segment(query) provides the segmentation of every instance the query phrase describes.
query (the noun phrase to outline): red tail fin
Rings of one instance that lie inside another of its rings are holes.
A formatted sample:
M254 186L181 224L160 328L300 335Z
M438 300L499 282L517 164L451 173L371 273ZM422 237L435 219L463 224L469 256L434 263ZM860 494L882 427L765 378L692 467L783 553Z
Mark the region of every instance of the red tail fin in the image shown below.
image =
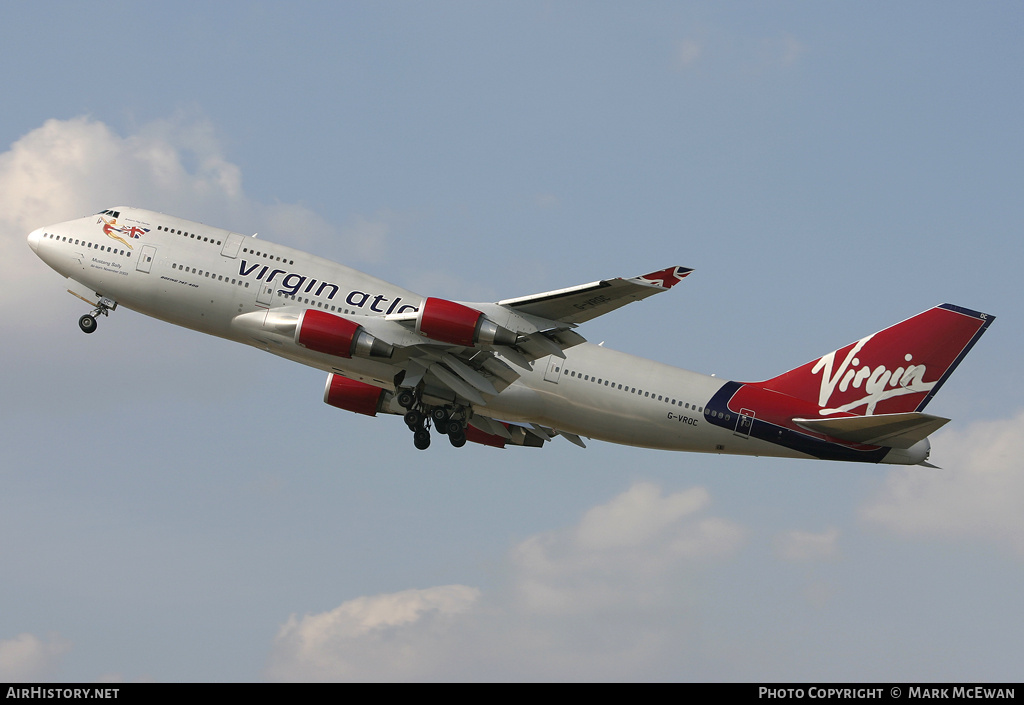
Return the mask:
M812 402L822 407L821 414L845 412L857 415L888 414L921 411L994 319L993 316L948 304L943 304L762 383L758 386Z

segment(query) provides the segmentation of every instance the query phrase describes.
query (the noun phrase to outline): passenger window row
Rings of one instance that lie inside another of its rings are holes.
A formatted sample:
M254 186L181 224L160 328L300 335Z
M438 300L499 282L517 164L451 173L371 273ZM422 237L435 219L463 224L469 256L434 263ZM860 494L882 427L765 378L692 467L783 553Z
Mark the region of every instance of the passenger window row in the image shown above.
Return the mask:
M172 263L172 270L177 270L202 276L245 288L249 288L249 283L242 280L239 280L199 269L182 265L176 263Z
M178 230L158 225L157 230L179 235L193 239L200 240L204 242L208 242L211 244L220 245L223 243L219 240L215 240L212 238Z
M294 265L294 261L289 259L263 252L253 250L249 248L243 248L243 253L250 254L255 256L277 261L291 265Z
M157 230L179 235L216 245L221 245L223 241L208 237L185 231L158 225ZM244 253L277 261L291 265L294 265L294 260L287 259L264 252L257 251L247 247L242 249Z
M358 315L357 312L334 305L326 304L318 300L293 295L281 294L282 298L293 300L299 303L317 307L329 311L353 315Z
M572 370L565 370L563 374L567 377L593 383L639 396L676 406L699 413L704 413L704 407L667 396L625 385ZM711 414L730 421L730 414L711 411ZM554 371L558 375L560 368L556 367Z
M131 252L104 245L96 244L83 240L69 238L65 236L60 236L50 233L44 233L44 237L58 241L79 246L83 246L89 249L92 249L128 257L131 257Z

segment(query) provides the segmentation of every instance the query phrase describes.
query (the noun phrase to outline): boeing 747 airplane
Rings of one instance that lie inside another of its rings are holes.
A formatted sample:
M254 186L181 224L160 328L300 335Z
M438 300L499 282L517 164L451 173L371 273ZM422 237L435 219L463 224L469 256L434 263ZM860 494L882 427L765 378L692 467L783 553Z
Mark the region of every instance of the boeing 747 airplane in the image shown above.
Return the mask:
M324 402L347 411L374 416L381 413L402 415L418 449L429 447L432 429L460 448L468 441L494 446L542 446L558 435L582 447L583 437L647 448L730 454L926 465L930 448L927 436L949 421L922 411L995 317L945 303L763 382L725 381L587 343L575 330L582 323L675 286L693 271L677 265L632 278L617 278L490 303L468 303L423 296L326 259L266 241L147 210L121 207L35 230L27 238L35 254L68 280L69 290L94 309L78 321L83 332L94 333L98 319L122 306L184 327L243 343L327 372Z

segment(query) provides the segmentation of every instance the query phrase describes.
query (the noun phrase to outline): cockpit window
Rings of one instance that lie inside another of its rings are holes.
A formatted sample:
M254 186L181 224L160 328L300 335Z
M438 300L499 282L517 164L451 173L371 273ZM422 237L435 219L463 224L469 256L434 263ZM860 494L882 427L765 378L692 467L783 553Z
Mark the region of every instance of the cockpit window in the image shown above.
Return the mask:
M102 211L97 215L106 215L110 216L114 218L119 218L121 214L117 211L107 209Z

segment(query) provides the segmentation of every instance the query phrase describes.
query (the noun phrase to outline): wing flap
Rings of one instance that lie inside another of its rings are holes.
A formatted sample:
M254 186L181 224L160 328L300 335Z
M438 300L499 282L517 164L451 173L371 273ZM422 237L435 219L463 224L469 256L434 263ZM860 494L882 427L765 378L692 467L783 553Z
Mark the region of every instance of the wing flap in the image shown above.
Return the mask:
M468 365L464 363L448 353L444 353L442 357L441 361L451 370L457 374L465 381L481 392L493 396L498 395L498 390L481 374Z
M795 423L808 430L828 435L842 440L871 445L905 449L909 448L946 424L949 419L916 412L822 419L794 419Z
M485 405L486 401L481 394L475 387L465 381L457 375L453 373L440 364L430 365L429 372L439 379L447 388L474 404Z
M511 441L512 437L509 431L505 425L488 417L479 415L474 415L470 420L469 424L488 434L499 436L507 440Z

